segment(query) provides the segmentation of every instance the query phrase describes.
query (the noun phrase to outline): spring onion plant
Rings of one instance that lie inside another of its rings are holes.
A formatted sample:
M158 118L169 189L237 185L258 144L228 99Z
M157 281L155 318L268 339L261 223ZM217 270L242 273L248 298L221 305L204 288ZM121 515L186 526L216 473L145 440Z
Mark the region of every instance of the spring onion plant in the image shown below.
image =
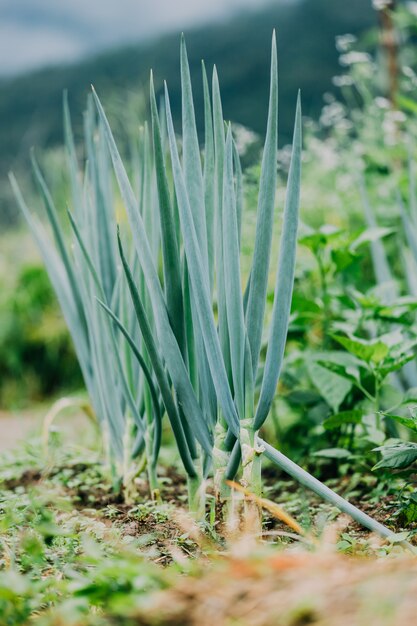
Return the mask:
M67 154L72 196L72 212L68 211L69 229L62 225L62 210L58 211L36 159L32 153L34 175L44 206L48 224L44 225L27 207L14 177L10 177L19 205L37 243L72 337L77 356L92 405L103 434L103 439L116 479L122 477L127 485L131 472L136 472L137 458L147 465L150 486L153 493L157 488L156 469L160 443L162 411L160 397L146 362L146 356L140 354L141 337L137 329L129 294L124 281L120 280L120 264L115 237L116 223L115 202L111 185L111 166L104 136L91 99L85 117L85 147L87 159L84 175L79 172L66 97L64 103L64 120ZM149 208L152 190L148 188L149 170L153 167L148 146L150 139L145 128L138 140L137 152L144 154L142 171L139 177L141 206ZM114 332L114 327L109 318L97 305L97 297L119 315L134 338L137 349L134 354L122 336ZM152 223L147 216L149 237L155 237Z
M384 537L393 534L322 484L258 436L271 408L283 361L294 281L301 172L301 106L297 100L291 162L288 176L278 262L274 259L276 277L273 305L266 328L266 306L277 180L277 136L278 102L277 55L274 35L272 45L269 108L258 195L256 232L250 276L241 276L241 232L244 213L242 170L230 123L224 123L218 76L214 67L210 86L204 64L202 68L204 95L204 147L200 149L185 41L181 42L182 132L179 142L174 128L167 84L164 89L164 107L158 111L152 74L150 84L150 138L145 130L138 159L141 169L139 185L131 183L97 93L92 92L99 119L97 126L90 108L89 152L84 183L80 185L72 138L69 142L74 214L70 218L76 243L71 256L55 223L56 212L46 203L58 250L56 254L25 205L12 178L20 204L40 246L76 344L88 388L98 413L107 401L120 404L116 414L105 408L110 440L116 437L120 451L132 428L140 441L129 448L130 457L144 446L144 455L156 468L161 420L166 413L188 481L190 509L203 513L206 478L212 474L218 499L229 496L225 481L238 475L248 489L258 495L262 490L261 465L264 456L300 482ZM130 227L116 236L106 156L110 156ZM55 273L55 266L65 275L65 291Z

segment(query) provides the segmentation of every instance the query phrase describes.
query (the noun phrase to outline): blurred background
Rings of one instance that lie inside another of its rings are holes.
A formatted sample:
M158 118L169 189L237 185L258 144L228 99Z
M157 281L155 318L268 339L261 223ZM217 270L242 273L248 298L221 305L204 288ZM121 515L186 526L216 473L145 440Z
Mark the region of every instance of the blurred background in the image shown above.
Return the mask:
M301 88L304 117L319 121L324 106L338 96L337 82L332 78L341 72L335 38L348 32L361 49L377 48L380 16L370 0L210 0L88 0L0 0L0 289L0 408L17 407L81 385L81 379L68 335L46 275L30 236L21 221L7 178L8 171L13 170L26 193L30 206L36 208L38 201L32 193L29 154L32 147L40 154L58 205L64 212L67 192L64 171L62 109L63 92L67 89L77 145L81 138L86 98L92 82L108 112L111 124L123 150L123 140L136 130L146 115L150 67L154 69L157 92L161 91L164 78L168 81L176 124L180 123L179 33L185 32L192 74L197 113L202 114L201 58L210 72L214 63L218 67L225 118L246 129L244 134L250 147L242 156L245 169L258 160L267 111L271 30L277 30L279 57L279 135L281 148L290 140L297 89Z
M196 111L201 112L202 97L200 63L203 58L208 68L217 63L221 85L225 117L263 134L268 94L270 40L272 29L276 28L278 37L280 82L280 127L281 143L288 140L292 125L295 99L298 88L302 90L304 115L317 117L323 105L323 93L333 89L332 78L338 71L338 56L335 45L335 36L345 33L360 35L376 22L371 0L352 0L345 2L330 0L230 0L112 0L106 1L0 0L0 173L2 184L0 219L4 226L17 220L16 208L4 186L4 174L25 164L31 147L52 147L62 143L62 93L67 88L75 128L80 130L87 95L92 82L106 106L118 111L118 116L139 107L142 90L146 93L150 67L154 68L157 87L161 88L163 79L168 79L174 113L178 111L180 97L179 80L179 32L185 31L195 87Z

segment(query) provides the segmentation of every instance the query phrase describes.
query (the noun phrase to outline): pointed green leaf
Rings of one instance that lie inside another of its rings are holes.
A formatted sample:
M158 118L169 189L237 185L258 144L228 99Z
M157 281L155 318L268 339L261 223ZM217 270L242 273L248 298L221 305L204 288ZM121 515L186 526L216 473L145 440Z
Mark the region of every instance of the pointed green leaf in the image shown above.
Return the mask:
M282 230L280 244L279 261L274 294L274 303L265 366L260 395L255 418L255 427L259 428L266 419L276 390L282 364L287 336L294 281L300 192L302 139L300 94L298 96L293 141L293 148L288 178ZM254 276L251 275L250 291L249 300L254 289ZM248 335L250 340L249 330L248 326Z
M244 419L244 371L245 341L246 333L245 328L241 284L237 214L233 172L233 152L231 128L229 124L227 135L223 187L223 253L225 276L225 282L228 287L226 294L227 317L230 343L231 362L235 400L240 418Z
M212 292L214 283L215 253L214 230L215 210L215 190L213 182L215 175L215 165L214 144L213 123L209 89L207 76L204 63L202 61L202 68L204 99L205 140L204 157L204 172L203 176L204 184L204 196L206 216L207 246L209 271L210 275L210 286Z
M208 272L207 236L204 201L204 188L199 145L195 117L191 80L184 35L181 36L181 76L182 98L182 133L183 165L184 177L189 203L192 208L192 215L197 236L202 261L204 269Z
M271 243L273 228L273 222L277 181L277 135L278 113L278 86L276 42L274 33L272 43L269 111L266 137L262 160L260 186L259 190L256 229L253 260L251 271L251 283L246 314L246 324L251 350L254 378L256 378L262 335L270 260Z
M179 345L183 354L185 349L184 313L179 252L173 213L165 165L159 118L156 103L152 74L151 73L150 86L150 96L156 175L159 203L159 209L162 240L162 249L164 272L164 282L167 306L172 326Z
M173 172L185 250L191 283L191 293L195 300L200 326L203 337L212 378L215 385L217 397L229 426L236 434L240 431L238 418L231 394L225 369L211 307L209 291L209 278L204 268L200 253L197 236L186 190L184 178L181 169L173 125L167 88L165 84L165 98L167 117L167 122Z
M151 301L159 342L163 347L164 357L180 403L181 404L192 429L203 448L209 453L212 445L212 436L205 421L190 381L180 350L169 321L164 298L146 234L142 218L137 208L137 204L127 175L102 106L95 92L93 92L97 108L105 130L110 152L120 189L126 208L132 230L134 244L143 271Z

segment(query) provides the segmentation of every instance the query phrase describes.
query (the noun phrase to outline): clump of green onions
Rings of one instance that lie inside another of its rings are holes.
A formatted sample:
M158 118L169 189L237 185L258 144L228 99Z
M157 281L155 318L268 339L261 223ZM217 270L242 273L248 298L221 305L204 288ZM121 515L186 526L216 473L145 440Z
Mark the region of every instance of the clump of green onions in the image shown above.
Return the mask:
M242 169L231 126L224 123L218 77L214 67L210 89L204 63L202 67L204 94L204 147L200 149L185 41L181 40L182 138L178 143L172 119L168 89L165 84L163 109L158 112L152 74L150 84L150 131L146 125L136 146L140 173L132 186L98 96L92 91L99 120L89 105L86 121L87 166L81 183L69 121L66 111L67 141L74 213L70 216L74 245L69 249L43 178L35 163L35 170L55 239L55 248L27 208L12 177L19 203L40 247L75 343L89 393L113 455L129 464L138 455L146 461L152 492L158 492L158 457L163 417L166 413L188 481L190 509L201 515L204 511L206 478L212 474L217 498L228 497L227 481L239 474L244 485L256 495L262 491L261 461L264 456L302 483L374 531L388 537L391 532L354 507L260 438L259 431L268 417L283 362L294 281L300 189L302 146L300 97L297 101L291 162L288 177L270 327L264 330L277 180L278 79L275 34L272 43L269 108L259 187L254 249L250 273L242 290L241 261L241 230L245 213ZM116 235L115 205L109 183L109 155L130 225ZM267 336L264 363L261 358L262 336Z

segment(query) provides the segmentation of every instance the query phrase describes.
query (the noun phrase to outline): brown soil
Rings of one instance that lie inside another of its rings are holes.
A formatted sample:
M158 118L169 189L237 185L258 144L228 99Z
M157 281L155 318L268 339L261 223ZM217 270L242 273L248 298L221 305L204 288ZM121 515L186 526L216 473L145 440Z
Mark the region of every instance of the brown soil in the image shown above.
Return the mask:
M104 522L110 528L117 527L122 535L140 538L143 552L153 561L164 566L175 560L192 558L191 575L171 577L168 589L148 595L145 608L132 616L132 626L304 626L378 626L417 625L417 558L394 547L384 559L359 555L375 554L382 543L348 519L338 525L326 524L324 534L318 540L309 534L304 538L287 536L289 529L281 522L269 516L265 525L267 533L260 544L249 534L238 533L231 539L207 537L184 512L185 480L171 467L161 478L165 505L155 507L147 500L148 492L146 481L137 482L138 496L136 503L125 503L106 483L89 486L87 500L80 480L79 486L66 487L59 482L64 471L66 479L76 478L93 467L85 463L76 463L63 468L55 468L46 476L35 470L26 470L20 478L3 483L3 488L14 489L18 486L43 490L52 484L57 485L79 513ZM360 501L361 508L398 532L402 529L390 512L390 498L377 504ZM367 545L355 551L355 557L337 553L335 546L342 531ZM311 497L311 518L315 519L315 512L324 510L321 502ZM279 535L280 546L270 546L275 534ZM282 543L282 534L287 544Z
M13 449L17 445L34 435L39 436L42 430L45 417L53 404L53 402L49 401L46 403L40 404L33 408L16 411L0 411L0 453ZM56 422L59 426L59 429L67 441L76 441L81 428L88 438L91 429L91 424L85 415L78 409L64 411L57 417ZM70 414L71 419L67 419Z
M9 412L0 411L0 452L3 452L12 448L22 441L28 438L29 435L40 429L42 421L42 417L35 412L19 412L19 415Z
M136 479L137 497L131 502L125 502L121 491L116 493L105 480L84 484L83 479L73 481L97 466L87 463L76 463L61 467L56 467L43 474L38 469L25 470L20 477L7 480L0 485L2 489L13 490L19 487L48 490L51 485L59 489L70 505L81 514L100 520L110 527L115 525L123 535L144 538L143 546L149 548L149 555L152 560L164 565L172 561L174 551L181 552L186 557L201 555L207 547L210 552L223 549L230 532L219 517L210 537L206 536L192 520L186 511L186 483L184 477L174 468L166 468L161 476L161 495L164 503L155 507L149 500L149 489L145 479ZM290 527L265 510L263 530L264 541L289 545L297 543L297 538ZM392 515L392 495L375 504L365 501L355 502L361 509L396 532L404 530L399 518ZM369 532L351 519L345 517L344 529L358 545L352 547L352 552L363 554L373 553L368 544ZM316 534L316 521L320 515L328 514L331 509L318 498L308 493L310 523L312 527L308 533ZM285 492L278 498L278 491L272 490L270 497L286 509ZM297 489L293 483L282 481L279 485L288 487L287 492ZM292 516L299 521L303 511L292 510ZM63 472L68 485L62 482ZM412 530L408 524L407 530Z
M149 488L146 480L138 477L135 481L136 496L133 502L125 503L122 490L116 493L105 479L98 484L88 485L78 484L74 487L64 486L65 494L78 510L96 510L98 515L105 514L107 507L112 507L115 517L126 516L129 511L134 509L134 505L149 502ZM43 473L37 469L27 469L19 476L0 482L0 488L12 491L18 487L41 486L43 481L49 481L57 477L60 485L59 475L66 470L66 481L88 470L95 464L77 463L52 468ZM376 503L361 499L351 498L351 502L376 520L397 532L413 530L417 524L408 524L406 529L401 523L401 519L395 515L395 497L390 494ZM159 476L161 483L161 503L176 510L186 510L187 489L185 477L173 467L163 468ZM308 500L309 513L312 523L317 514L331 508L311 492L305 492L305 496ZM285 508L286 504L282 497L282 488L285 484L286 490L296 492L298 486L292 481L286 482L284 478L279 482L279 489L273 488L268 497ZM279 530L289 530L285 524L265 510L264 515L264 527L267 532ZM356 536L366 536L368 531L348 517L348 530L354 532ZM220 515L218 515L217 531L221 530ZM301 514L301 510L292 513L296 519ZM216 513L221 513L221 507L216 506ZM267 474L266 481L267 486L270 478ZM206 490L210 494L210 485Z

